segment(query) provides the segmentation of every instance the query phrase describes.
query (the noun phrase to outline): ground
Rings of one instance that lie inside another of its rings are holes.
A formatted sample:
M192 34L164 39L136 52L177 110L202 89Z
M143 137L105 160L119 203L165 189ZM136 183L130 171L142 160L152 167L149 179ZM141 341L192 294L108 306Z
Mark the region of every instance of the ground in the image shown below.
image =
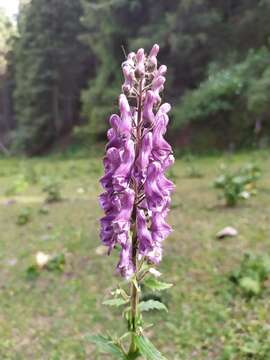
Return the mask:
M98 220L101 215L97 199L100 189L97 181L102 172L100 156L80 159L59 157L35 159L0 158L0 227L1 231L0 252L0 359L33 360L101 360L110 359L103 355L99 355L92 344L87 341L86 334L126 331L119 311L106 308L102 303L113 285L117 285L119 279L113 270L117 262L117 253L110 257L100 253ZM160 268L165 280L175 285L162 297L170 312L149 314L146 319L156 324L147 332L151 339L169 360L239 360L248 359L265 360L270 359L269 335L270 319L270 291L267 286L261 295L250 300L233 291L228 275L238 267L246 250L260 255L269 251L270 187L270 159L266 150L244 154L202 157L195 157L188 161L184 158L178 158L170 175L177 184L169 219L174 231L164 244L164 258ZM260 182L258 195L233 209L225 208L212 184L222 162L234 167L252 161L261 167L263 176ZM63 272L43 271L37 278L31 279L26 270L35 263L35 254L39 251L55 254L65 253L66 261ZM63 201L43 205L46 195L42 189L47 179L60 182ZM228 225L233 226L239 231L238 237L218 241L215 237L216 232ZM27 208L29 220L25 225L18 225L18 216ZM190 170L190 161L196 172L200 172L203 177L194 177L194 170Z

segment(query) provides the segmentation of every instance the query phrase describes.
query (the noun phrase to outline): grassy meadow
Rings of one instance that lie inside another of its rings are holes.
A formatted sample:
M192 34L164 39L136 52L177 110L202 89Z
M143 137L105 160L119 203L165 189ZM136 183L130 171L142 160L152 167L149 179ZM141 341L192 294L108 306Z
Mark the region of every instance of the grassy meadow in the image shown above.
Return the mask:
M87 334L110 331L124 332L125 328L119 311L106 308L102 303L119 280L113 270L118 260L116 251L111 257L105 256L99 242L99 218L101 214L97 198L101 190L97 180L102 175L101 157L75 158L52 157L36 159L0 158L0 165L0 310L0 360L101 360L110 358L99 353L87 339ZM169 360L270 360L270 290L267 284L261 294L250 299L237 292L229 278L229 274L240 266L245 251L260 254L270 253L269 245L270 201L270 158L266 150L242 154L204 157L195 157L190 161L179 157L170 175L177 185L169 218L174 231L164 244L164 258L160 268L165 280L174 284L173 288L162 294L162 301L170 308L168 313L148 313L146 317L155 324L154 331L150 328L148 335ZM219 167L223 163L235 168L250 161L259 165L262 171L262 177L258 184L258 194L234 208L227 208L217 196L218 192L213 187L213 181L220 172ZM51 254L64 254L66 261L62 271L44 271L32 275L31 268L35 263L35 254L39 251ZM62 201L45 203L47 192L43 190L49 184L59 183ZM237 237L218 240L214 237L224 226L233 226L240 232Z

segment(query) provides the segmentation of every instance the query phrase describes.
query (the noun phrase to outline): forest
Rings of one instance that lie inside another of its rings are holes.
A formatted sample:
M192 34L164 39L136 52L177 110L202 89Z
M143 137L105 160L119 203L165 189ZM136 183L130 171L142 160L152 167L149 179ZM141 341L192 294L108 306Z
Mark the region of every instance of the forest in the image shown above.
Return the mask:
M171 101L173 108L168 136L177 148L198 151L209 151L219 149L234 149L267 146L269 135L268 115L270 82L269 51L269 32L270 0L172 0L168 1L144 0L31 0L22 0L20 4L20 10L15 24L2 12L0 16L1 45L0 74L0 135L1 151L39 155L55 149L60 144L64 147L76 142L82 145L90 142L94 144L103 141L108 124L108 116L115 108L122 79L118 69L130 50L141 47L149 50L154 43L160 44L160 61L168 66L166 101Z

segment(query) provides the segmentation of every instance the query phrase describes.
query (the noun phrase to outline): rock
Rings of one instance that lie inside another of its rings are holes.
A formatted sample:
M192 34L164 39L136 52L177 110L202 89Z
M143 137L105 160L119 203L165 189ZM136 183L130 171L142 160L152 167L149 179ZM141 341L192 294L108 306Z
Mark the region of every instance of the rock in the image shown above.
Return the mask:
M36 255L36 263L39 268L44 268L48 263L51 259L51 256L47 254L42 252L38 252Z
M47 231L48 230L51 230L53 228L53 224L52 223L48 223L46 226Z
M12 267L16 265L17 263L17 259L16 258L13 258L9 259L6 261L7 265L8 265Z
M85 190L81 187L77 189L77 193L80 194L84 194L85 192Z
M10 206L16 204L16 200L14 199L9 199L3 202L4 207L5 206Z
M238 231L234 228L229 226L227 227L226 227L219 231L216 235L216 236L218 239L222 239L226 237L234 237L238 235Z
M47 234L43 235L41 237L42 242L43 241L47 241L51 239L51 235Z
M95 250L95 252L96 254L101 256L107 254L108 252L108 248L102 245L98 246Z

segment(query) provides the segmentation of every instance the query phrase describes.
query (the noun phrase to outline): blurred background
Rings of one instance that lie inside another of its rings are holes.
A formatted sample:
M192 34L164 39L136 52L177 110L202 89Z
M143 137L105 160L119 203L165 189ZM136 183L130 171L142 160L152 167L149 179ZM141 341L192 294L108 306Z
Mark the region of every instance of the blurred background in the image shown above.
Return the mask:
M145 289L143 299L160 300L170 311L158 313L150 309L145 317L147 323L154 323L156 327L147 329L147 334L168 360L270 360L270 253L269 249L270 223L270 162L269 151L270 129L270 0L0 0L0 281L0 360L110 360L89 342L88 334L125 333L126 327L119 309L109 309L102 304L121 280L114 271L118 260L117 248L109 258L99 239L99 218L103 215L97 202L101 189L98 182L103 173L102 160L109 115L116 110L122 82L121 65L126 53L144 47L147 51L157 42L160 46L159 62L169 67L163 100L173 104L167 138L173 144L176 162L167 175L176 185L168 220L174 231L164 243L164 256L159 268L165 280L175 286L161 293Z
M169 136L176 147L199 151L267 146L269 129L268 120L270 79L269 56L269 28L270 2L266 0L219 0L215 1L199 0L172 0L168 1L144 0L110 0L106 1L76 0L1 0L1 21L0 136L1 146L32 155L46 153L58 146L67 147L77 142L81 145L98 142L104 139L108 116L116 107L122 76L119 67L124 58L124 53L142 47L148 50L155 42L161 46L160 61L169 67L165 99L173 104L173 110Z

